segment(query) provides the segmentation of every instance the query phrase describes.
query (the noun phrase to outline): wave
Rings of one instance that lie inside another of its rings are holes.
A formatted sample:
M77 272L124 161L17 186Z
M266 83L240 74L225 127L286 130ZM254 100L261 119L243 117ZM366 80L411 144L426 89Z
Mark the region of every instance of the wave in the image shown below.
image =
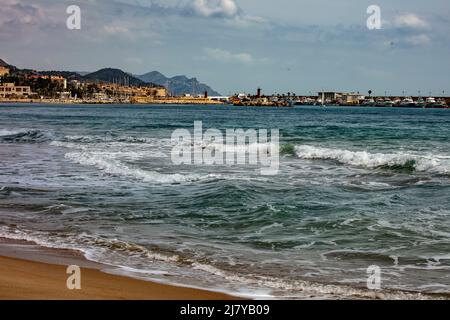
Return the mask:
M450 159L448 156L428 155L421 155L403 152L401 153L372 153L365 151L353 151L341 149L318 147L307 145L295 146L295 153L299 158L313 160L317 159L322 160L333 160L343 164L372 169L376 168L383 169L406 172L426 172L440 174L450 174Z
M285 144L280 146L280 155L292 156L296 155L295 145L291 144Z
M70 136L66 136L59 142L65 142L88 143L92 143L113 142L119 142L132 143L130 144L137 143L154 143L156 139L142 137L128 136L115 136L110 133L105 133L105 135L80 136L74 135Z
M0 130L0 142L11 143L41 143L50 141L54 139L54 135L50 132L30 129L31 130Z
M108 174L116 176L130 177L145 182L149 182L165 184L176 184L180 183L193 182L201 180L217 178L219 176L211 174L207 175L191 174L183 175L185 174L164 174L154 171L149 171L130 167L126 165L118 160L103 154L98 154L87 152L72 152L65 155L66 158L78 164L89 166L93 166Z
M271 142L265 143L243 143L228 145L225 140L224 143L220 143L204 141L200 143L191 143L191 145L205 150L231 154L236 153L240 156L244 157L247 154L257 155L258 154L266 154L270 156L274 150L279 150L277 145Z
M22 131L16 130L10 130L4 129L0 129L0 137L4 136L8 136L17 134L21 132Z

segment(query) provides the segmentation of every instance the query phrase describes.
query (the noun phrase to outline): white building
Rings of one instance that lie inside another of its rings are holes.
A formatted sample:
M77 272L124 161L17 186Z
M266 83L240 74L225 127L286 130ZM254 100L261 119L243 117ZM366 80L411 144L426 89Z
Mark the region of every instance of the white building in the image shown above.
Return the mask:
M31 89L29 86L17 86L16 87L14 83L2 83L4 84L0 84L0 98L28 97L32 94Z

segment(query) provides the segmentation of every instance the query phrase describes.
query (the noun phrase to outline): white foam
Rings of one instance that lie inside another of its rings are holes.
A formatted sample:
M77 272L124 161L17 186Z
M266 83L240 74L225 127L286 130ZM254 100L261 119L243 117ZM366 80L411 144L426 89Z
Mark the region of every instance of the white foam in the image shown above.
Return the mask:
M127 136L114 136L107 134L103 135L90 135L86 136L80 135L69 135L64 137L63 142L82 143L88 143L111 142L118 142L138 144L153 144L156 142L161 141L166 142L171 140L169 139L161 139L141 137Z
M154 171L149 171L136 168L131 168L120 161L111 157L104 153L98 154L87 152L72 152L65 155L66 158L81 165L93 166L110 175L129 177L146 182L160 183L165 184L170 184L186 182L192 182L217 177L217 175L204 175L204 176L197 174L164 174Z
M365 151L353 151L342 149L326 148L307 145L300 145L295 147L296 153L299 158L312 160L317 159L330 160L334 160L340 163L355 166L369 168L375 168L385 166L405 165L413 160L415 171L430 172L444 174L450 173L450 161L447 155L435 155L417 154L405 152L399 153L372 153Z
M199 263L193 263L192 268L204 271L218 276L234 283L240 283L265 288L284 291L285 299L290 293L292 297L319 298L337 298L341 299L350 298L364 298L369 299L376 298L373 291L360 288L356 288L343 285L321 284L303 280L285 281L277 278L265 276L253 275L242 276L221 270L213 266ZM394 300L402 300L437 299L420 293L406 292L395 290L380 293L383 299Z
M7 136L14 135L18 134L22 132L27 132L24 130L25 131L17 130L12 130L0 129L0 136Z

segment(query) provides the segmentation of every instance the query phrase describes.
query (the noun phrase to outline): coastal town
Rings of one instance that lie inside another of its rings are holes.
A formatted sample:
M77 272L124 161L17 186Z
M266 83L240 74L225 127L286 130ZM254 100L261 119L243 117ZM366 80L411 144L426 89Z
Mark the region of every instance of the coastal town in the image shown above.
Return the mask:
M382 96L373 95L370 89L366 95L359 92L329 92L321 91L314 95L297 95L293 93L264 95L261 88L256 89L256 94L239 93L229 96L214 96L205 91L200 94L195 92L185 92L177 95L173 94L167 86L144 82L118 69L102 69L92 74L93 76L82 76L74 72L40 71L19 69L0 60L0 102L17 103L93 104L174 104L227 105L253 107L332 106L389 107L430 108L449 108L450 102L450 97L446 97L444 91L437 98L430 93L422 96L420 92L414 96L408 96L405 92L400 96L391 96L386 93Z

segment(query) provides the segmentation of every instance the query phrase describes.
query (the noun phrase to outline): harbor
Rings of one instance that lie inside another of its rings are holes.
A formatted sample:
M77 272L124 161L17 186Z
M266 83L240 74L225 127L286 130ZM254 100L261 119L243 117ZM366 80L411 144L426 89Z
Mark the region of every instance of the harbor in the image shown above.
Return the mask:
M445 97L444 93L439 97L433 97L431 93L427 98L420 95L416 96L408 96L404 94L400 96L389 96L385 94L384 96L372 96L372 91L367 95L363 95L359 93L320 92L319 92L317 96L311 96L295 97L295 105L335 106L352 106L375 107L396 107L419 108L448 108L450 101L450 97Z
M299 96L289 93L285 94L263 95L261 89L258 89L256 95L243 94L243 93L232 96L229 101L235 106L244 106L253 107L257 106L264 107L282 107L305 106L315 106L324 107L339 106L382 107L395 107L418 108L449 108L450 98L443 95L439 97L427 96L429 97L415 96L381 96L363 95L359 93L320 92L316 95Z

